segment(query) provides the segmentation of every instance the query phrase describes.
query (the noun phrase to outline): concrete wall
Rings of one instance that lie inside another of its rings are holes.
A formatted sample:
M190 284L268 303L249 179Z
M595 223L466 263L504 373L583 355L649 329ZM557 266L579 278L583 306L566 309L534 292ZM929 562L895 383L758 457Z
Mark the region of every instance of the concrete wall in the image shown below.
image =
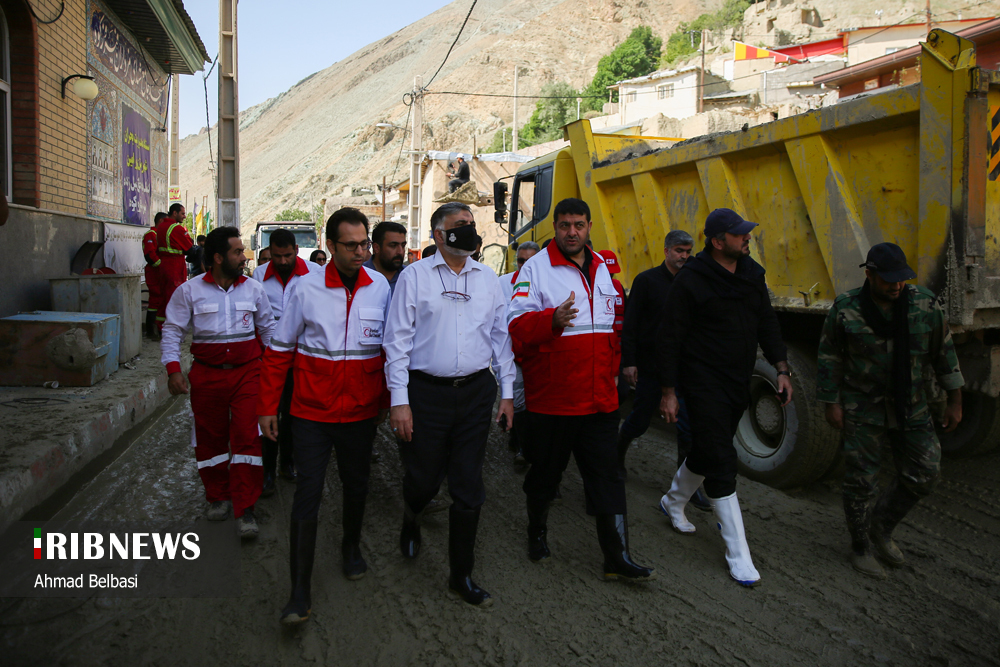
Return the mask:
M70 264L77 251L87 241L102 241L103 224L99 221L56 211L11 205L9 221L0 228L0 246L3 250L0 272L0 317L6 317L22 311L43 310L52 308L48 279L70 276ZM99 252L95 265L103 267L103 256Z
M886 28L866 28L848 32L848 67L853 65L886 55L889 50L900 50L914 46L925 39L928 31L925 23L920 23ZM953 33L974 26L975 22L963 21L934 22L933 28L940 28Z
M697 70L638 84L624 84L620 87L619 106L619 124L627 124L660 113L666 116L676 118L685 118L695 115L698 111L699 81L699 72ZM727 83L716 75L706 72L705 79L705 96L729 91ZM673 88L660 98L659 88L665 86ZM629 95L634 94L634 101Z

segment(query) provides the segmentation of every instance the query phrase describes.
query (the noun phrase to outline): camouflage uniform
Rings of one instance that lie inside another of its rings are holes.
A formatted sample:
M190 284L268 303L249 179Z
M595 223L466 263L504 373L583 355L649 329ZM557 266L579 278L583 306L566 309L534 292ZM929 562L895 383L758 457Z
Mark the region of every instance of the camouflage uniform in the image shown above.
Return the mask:
M819 402L840 404L844 411L843 439L846 468L843 490L845 501L869 504L877 494L875 479L881 466L881 457L886 445L891 447L900 484L917 497L929 495L939 475L941 449L934 427L929 402L936 397L934 382L945 391L962 388L964 382L944 312L932 292L920 287L911 286L908 291L912 398L906 408L906 425L898 425L892 395L892 340L878 336L865 322L860 305L860 287L837 297L826 319L818 351L817 393Z

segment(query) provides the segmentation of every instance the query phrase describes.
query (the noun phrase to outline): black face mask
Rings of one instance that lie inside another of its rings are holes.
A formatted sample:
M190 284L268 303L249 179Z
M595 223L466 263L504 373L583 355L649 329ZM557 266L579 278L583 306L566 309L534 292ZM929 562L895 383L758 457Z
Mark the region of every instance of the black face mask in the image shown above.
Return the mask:
M445 238L446 245L459 250L470 251L475 251L478 246L478 237L475 226L471 225L466 225L442 231Z

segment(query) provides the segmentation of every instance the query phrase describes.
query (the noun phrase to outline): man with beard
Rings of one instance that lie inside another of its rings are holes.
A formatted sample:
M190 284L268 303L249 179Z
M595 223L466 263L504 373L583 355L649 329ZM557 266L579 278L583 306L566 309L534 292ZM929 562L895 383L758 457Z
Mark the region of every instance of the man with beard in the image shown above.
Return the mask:
M156 226L157 238L157 254L161 262L159 269L161 282L161 303L168 305L175 290L187 280L188 270L185 255L195 245L183 224L186 217L185 207L178 203L174 203L169 208L167 217L163 218ZM156 318L162 331L164 317L161 312Z
M624 470L626 454L632 441L640 436L648 429L651 419L658 411L661 395L659 376L656 365L657 351L657 331L662 320L668 294L675 277L688 260L694 243L691 235L682 230L673 230L666 235L664 246L664 261L658 266L638 274L633 282L625 314L622 342L623 375L626 382L636 388L632 411L621 425L618 440L619 467ZM691 449L691 431L683 396L678 396L679 407L677 423L678 467L683 463ZM704 511L711 511L711 507L700 488L692 498L692 504Z
M292 292L292 287L302 277L313 271L322 272L322 266L298 257L298 248L294 233L287 229L277 229L270 234L269 243L270 260L254 270L252 278L263 286L276 321L280 320ZM278 410L278 435L277 442L265 433L263 439L264 484L261 496L268 497L274 493L276 476L279 469L284 479L295 480L291 434L291 426L289 409L293 390L293 374L289 370Z
M962 419L962 388L964 381L943 309L934 294L922 287L906 285L904 281L917 278L900 247L890 242L872 246L863 265L867 277L864 285L837 297L826 319L818 352L817 399L826 405L826 419L833 427L842 430L846 469L843 482L843 503L852 545L851 561L854 569L870 577L883 578L886 574L870 550L873 545L879 558L894 568L904 565L905 558L892 539L893 530L920 499L930 494L940 474L941 446L935 431L925 377L925 368L933 371L939 387L948 393L942 421L943 431L953 431ZM891 450L897 472L879 497L877 480L885 451Z
M752 562L736 493L737 455L733 441L740 419L749 404L751 375L756 361L758 344L777 371L778 396L784 406L791 400L792 388L785 347L764 279L764 269L749 256L750 233L755 226L730 209L720 208L709 213L705 225L706 248L680 269L670 289L658 335L661 397L660 409L668 424L678 421L680 391L683 395L689 415L693 441L688 458L680 465L669 490L659 503L678 533L695 533L695 527L685 518L684 507L702 484L718 519L731 578L745 586L758 586L761 577Z
M489 606L494 600L471 579L478 525L485 492L482 473L491 415L498 388L491 370L491 358L499 368L501 396L497 418L509 430L513 422L514 363L506 321L507 302L494 271L470 259L476 247L476 225L469 206L455 202L442 205L431 216L434 240L439 251L426 261L415 262L402 271L389 311L385 342L387 384L391 394L390 427L401 443L400 452L405 474L403 482L404 516L399 545L404 558L417 558L421 543L420 518L446 477L453 502L449 509L449 589L470 605Z
M162 360L168 371L168 390L175 395L190 393L195 425L195 455L210 507L205 518L212 521L226 520L231 502L240 538L256 538L258 529L253 510L262 488L263 478L256 409L262 350L270 341L275 323L268 300L261 285L243 275L246 259L238 228L226 226L213 230L206 236L205 255L209 270L201 277L182 283L167 306L162 342ZM188 331L192 332L191 352L195 361L189 374L190 388L181 370L181 343Z
M266 354L257 411L263 434L274 439L278 426L276 412L289 369L296 375L291 403L292 425L298 480L292 504L290 542L290 567L293 591L281 615L281 623L294 626L308 619L311 609L311 582L320 504L330 456L335 453L343 495L342 518L342 572L349 581L363 578L368 568L359 547L368 488L372 447L381 406L388 408L381 346L390 294L388 283L377 271L362 268L363 254L369 243L367 218L359 209L344 207L333 213L327 222L326 243L332 259L321 273L312 272L298 280Z
M387 279L393 293L406 256L407 236L407 229L399 223L390 221L384 221L377 224L372 231L372 257L364 264L365 268L378 271Z
M587 247L591 226L589 205L578 199L563 199L553 209L555 241L525 263L518 275L509 309L510 333L522 357L528 428L524 453L531 466L523 482L528 514L528 557L537 563L551 557L546 538L549 505L555 497L570 455L574 455L583 480L587 514L596 517L596 528L604 559L604 578L647 582L655 577L655 570L636 564L630 556L625 485L617 467L616 441L619 405L616 387L620 358L618 338L613 328L618 294L603 258Z

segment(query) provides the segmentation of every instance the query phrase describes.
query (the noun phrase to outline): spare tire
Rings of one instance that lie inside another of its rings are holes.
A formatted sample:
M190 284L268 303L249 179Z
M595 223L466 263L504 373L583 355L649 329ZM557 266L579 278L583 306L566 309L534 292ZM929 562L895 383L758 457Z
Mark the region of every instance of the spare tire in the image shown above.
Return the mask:
M782 407L777 397L777 372L764 358L758 358L751 381L751 403L740 422L734 442L738 454L740 473L746 477L779 488L795 487L819 480L834 464L840 452L840 434L825 422L825 405L817 401L815 384L816 370L815 353L800 347L789 346L788 354L792 377L793 393L791 403Z
M955 457L967 457L986 452L997 446L1000 441L1000 398L973 391L962 391L963 407L963 419L954 431L947 433L940 429L940 425L936 423L937 430L943 453Z

